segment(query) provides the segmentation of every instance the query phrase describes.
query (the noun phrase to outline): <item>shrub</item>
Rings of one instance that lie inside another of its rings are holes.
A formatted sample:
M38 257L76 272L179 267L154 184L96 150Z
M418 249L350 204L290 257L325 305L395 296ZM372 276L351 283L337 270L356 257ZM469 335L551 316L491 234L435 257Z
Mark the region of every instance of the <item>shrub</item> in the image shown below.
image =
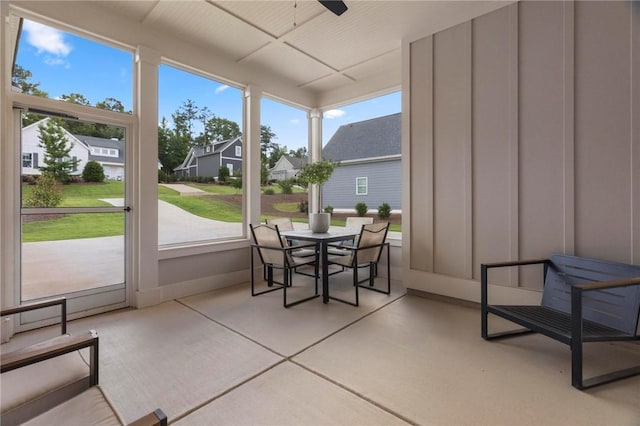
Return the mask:
M324 210L325 213L329 213L332 214L334 209L332 206L329 205L325 207Z
M278 183L280 187L283 194L292 194L293 192L293 182L290 180L286 180L278 182Z
M384 203L378 207L378 217L382 219L387 219L390 217L391 213L391 208L389 204L385 202L386 203Z
M56 180L53 174L49 172L44 172L38 179L30 195L25 198L24 203L24 207L39 208L45 208L56 207L62 200L62 193L56 186Z
M365 216L367 214L368 210L368 206L363 202L358 202L355 206L355 210L357 215L361 217Z
M22 182L23 182L29 185L35 185L36 183L36 177L35 177L32 175L23 175L22 178Z
M105 178L104 169L102 165L94 160L92 160L87 162L84 168L82 173L82 177L85 182L103 182Z
M273 195L275 194L275 190L272 188L268 188L264 190L264 194L267 195Z
M221 182L226 182L230 176L230 172L227 166L221 166L218 171L218 181Z
M303 213L308 213L308 201L304 200L299 203L299 211Z

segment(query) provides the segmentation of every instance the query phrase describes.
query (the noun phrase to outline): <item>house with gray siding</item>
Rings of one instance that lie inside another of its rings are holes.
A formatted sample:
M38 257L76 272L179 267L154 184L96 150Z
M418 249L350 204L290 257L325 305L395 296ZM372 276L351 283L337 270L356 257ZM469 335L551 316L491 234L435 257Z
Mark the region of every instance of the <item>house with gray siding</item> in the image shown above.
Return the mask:
M388 203L393 210L401 210L401 113L390 115L344 125L338 128L323 150L323 158L340 162L331 177L323 186L323 205L342 210L353 210L356 203L363 202L372 210L376 210L382 203Z
M232 139L219 142L215 142L202 147L192 147L189 151L182 164L177 167L174 171L177 177L208 177L217 178L220 167L225 166L228 168L231 176L241 171L242 167L242 137L237 137Z

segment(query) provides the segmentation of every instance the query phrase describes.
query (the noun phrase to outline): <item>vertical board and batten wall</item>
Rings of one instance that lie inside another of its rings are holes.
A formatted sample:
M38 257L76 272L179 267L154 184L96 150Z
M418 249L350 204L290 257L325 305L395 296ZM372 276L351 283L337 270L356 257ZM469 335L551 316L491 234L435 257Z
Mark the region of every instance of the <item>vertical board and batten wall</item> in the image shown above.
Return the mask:
M544 257L555 251L640 265L640 4L622 1L604 2L522 1L429 36L404 42L403 164L405 170L405 223L408 229L403 236L404 283L408 288L479 301L480 263ZM524 268L520 271L492 271L492 282L502 284L497 297L519 296L535 300L539 294L522 289L539 289L541 274L534 268Z

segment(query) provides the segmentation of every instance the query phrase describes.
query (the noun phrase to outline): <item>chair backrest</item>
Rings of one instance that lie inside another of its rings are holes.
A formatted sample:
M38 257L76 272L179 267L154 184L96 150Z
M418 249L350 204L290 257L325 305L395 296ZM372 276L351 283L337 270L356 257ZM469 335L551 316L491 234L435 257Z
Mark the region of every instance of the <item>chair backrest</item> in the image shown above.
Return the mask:
M362 225L368 224L372 224L373 222L373 217L347 217L346 220L345 228L356 228L360 229Z
M388 231L389 223L374 223L363 225L358 239L357 252L357 260L358 264L370 263L378 261L382 252L382 244L384 243ZM369 246L375 246L377 247L365 248Z
M571 314L571 285L600 281L617 280L640 276L640 266L560 254L552 254L550 258L551 264L548 270L541 305ZM589 291L584 295L582 309L583 318L596 322L632 335L636 332L640 307L640 286L631 286Z
M259 246L258 250L261 261L265 264L270 264L279 267L284 267L285 260L285 253L282 249L285 247L286 241L281 238L278 225L270 225L266 224L254 226L250 224L251 232L255 243ZM272 247L275 249L264 248L266 247Z
M271 225L277 225L280 232L281 231L290 231L294 230L293 224L291 218L287 217L278 217L276 218L266 219L266 224Z

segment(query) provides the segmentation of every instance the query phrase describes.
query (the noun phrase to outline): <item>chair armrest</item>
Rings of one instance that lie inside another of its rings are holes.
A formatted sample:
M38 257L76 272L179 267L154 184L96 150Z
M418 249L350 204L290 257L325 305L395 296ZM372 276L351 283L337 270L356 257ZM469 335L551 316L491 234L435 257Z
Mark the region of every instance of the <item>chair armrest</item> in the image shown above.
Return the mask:
M482 267L491 268L503 267L518 266L536 264L544 263L548 263L551 261L548 259L529 259L531 260L509 261L504 262L484 263L483 262Z
M640 276L635 278L630 278L618 280L602 281L574 285L575 288L585 291L602 289L611 288L622 287L634 285L640 285Z
M46 341L10 352L1 354L0 363L0 373L4 373L19 368L89 347L97 354L98 344L98 336L96 330L92 330L87 333L75 336L67 334L50 339ZM95 366L90 366L90 368L95 368L96 380L97 385L97 362Z
M160 409L156 409L155 411L148 414L136 420L127 426L167 426L167 417L165 413Z
M62 335L66 334L66 324L67 302L66 298L62 297L39 302L28 303L18 306L5 308L0 311L0 316L6 316L29 311L60 305L61 307L61 333Z

